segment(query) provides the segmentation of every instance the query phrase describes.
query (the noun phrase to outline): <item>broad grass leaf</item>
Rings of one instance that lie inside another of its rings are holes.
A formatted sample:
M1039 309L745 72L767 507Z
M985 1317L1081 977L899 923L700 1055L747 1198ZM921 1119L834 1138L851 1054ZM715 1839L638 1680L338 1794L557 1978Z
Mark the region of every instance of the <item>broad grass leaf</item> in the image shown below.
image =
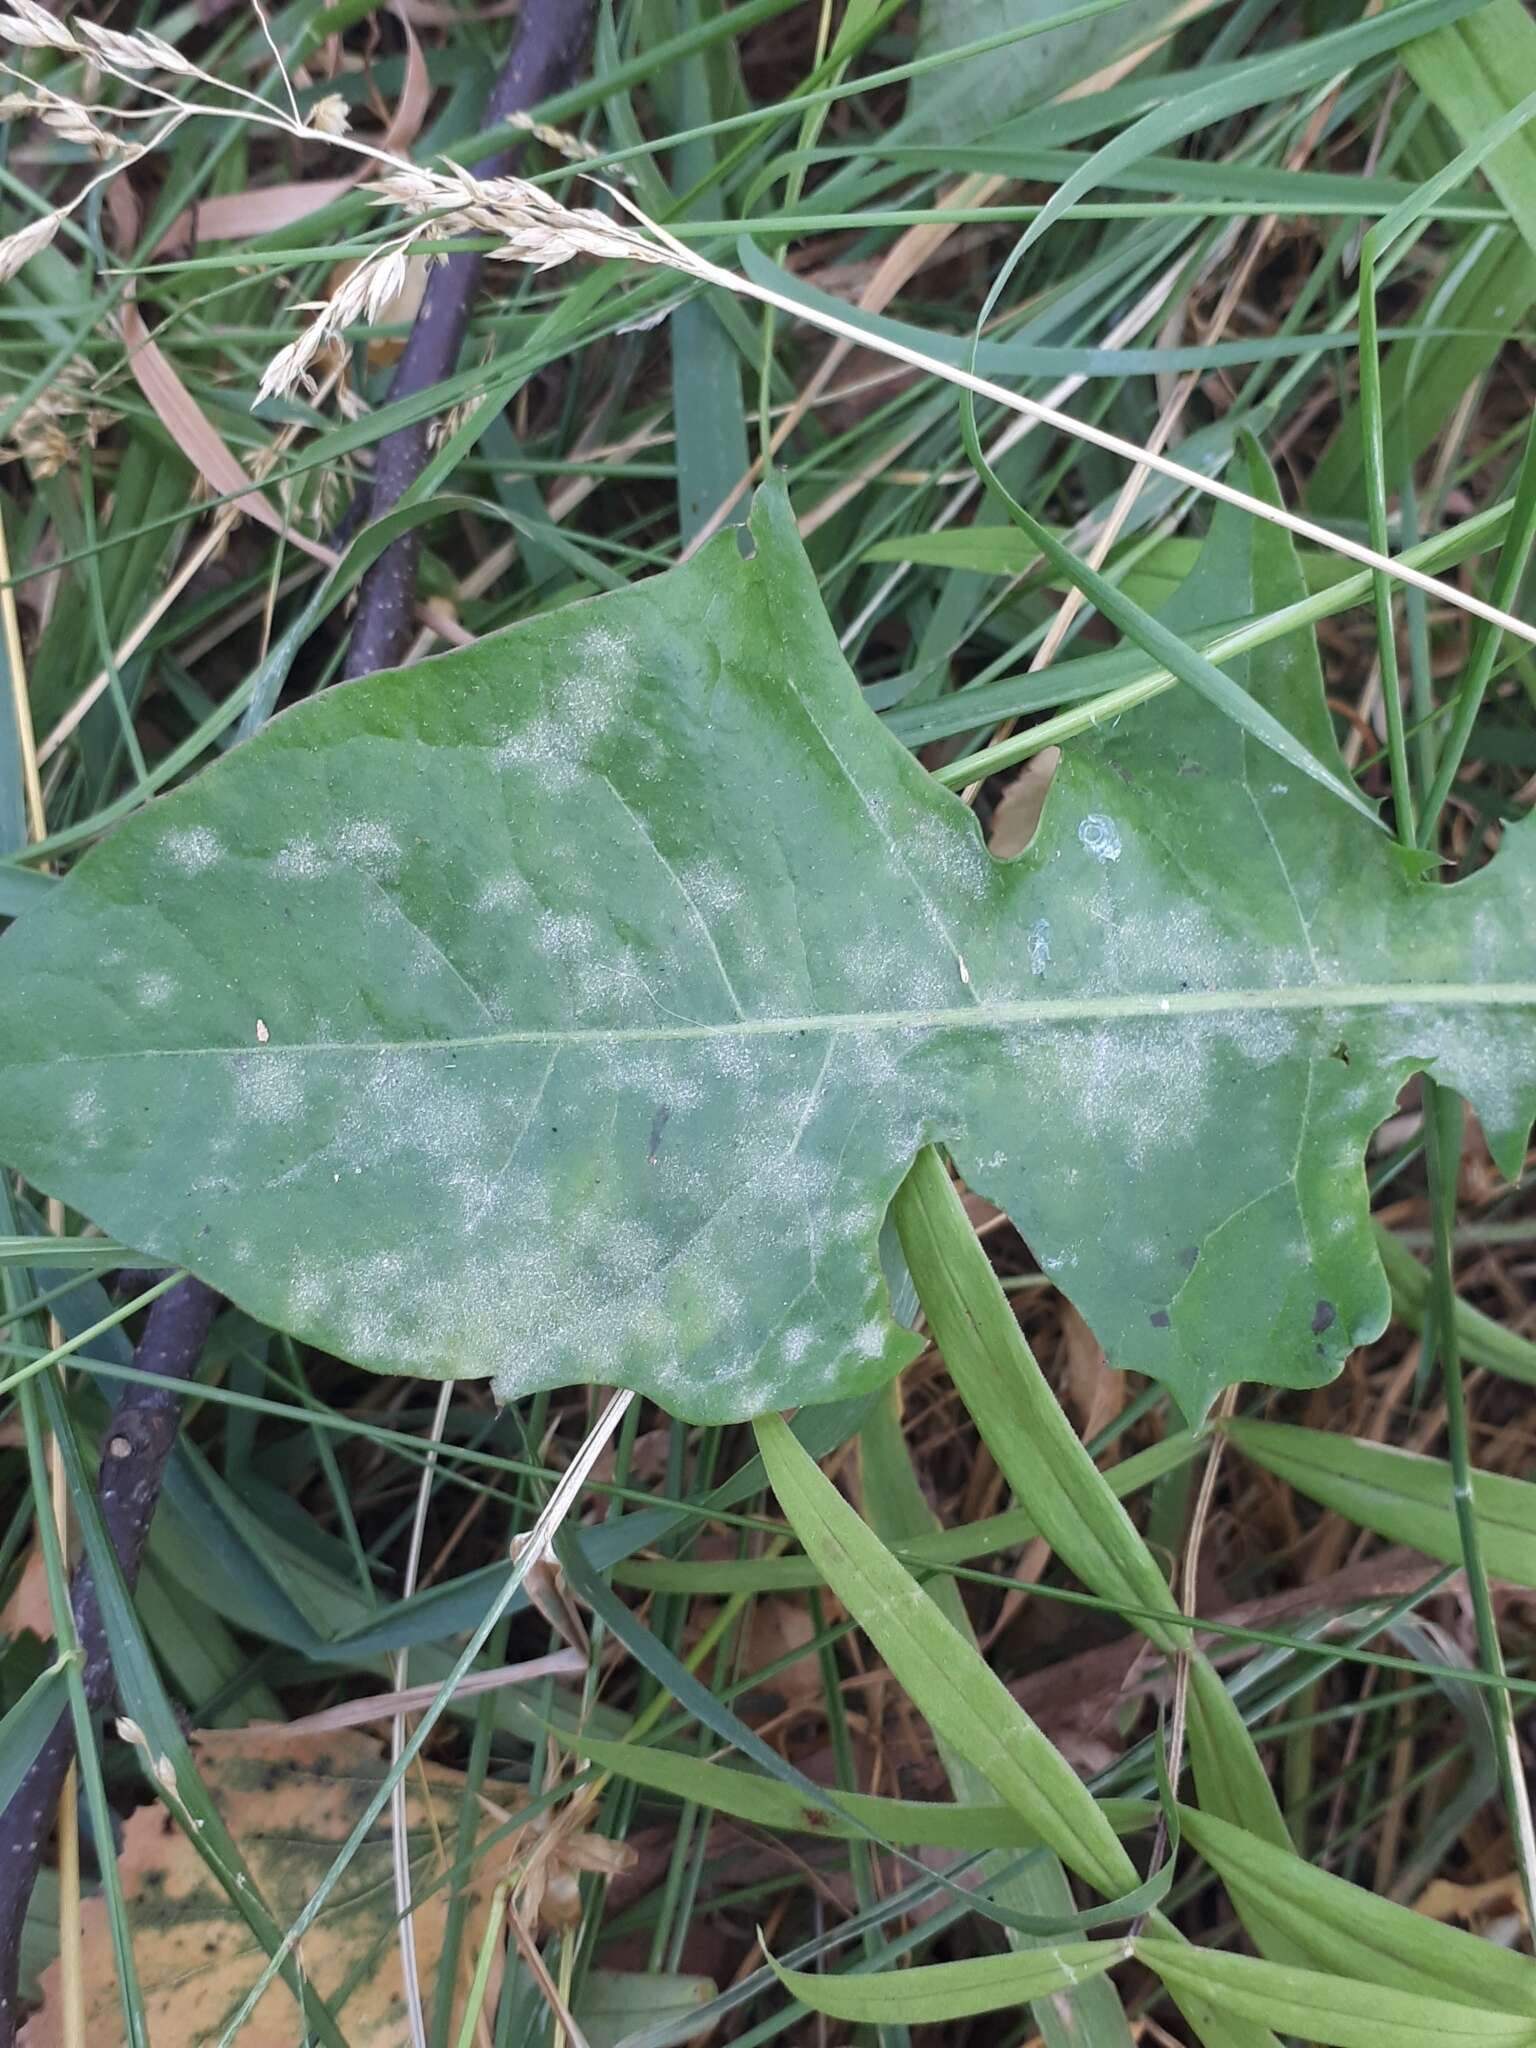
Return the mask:
M1089 1589L1137 1617L1137 1624L1153 1643L1172 1653L1189 1641L1162 1571L1107 1481L1094 1464L1045 1379L943 1165L933 1149L924 1149L898 1195L893 1213L929 1326L967 1411L1008 1483L1052 1547Z
M875 1840L893 1847L937 1847L961 1851L1037 1847L1041 1838L1011 1806L932 1800L908 1800L835 1790L836 1808L810 1802L791 1785L754 1771L703 1761L691 1754L641 1744L603 1740L578 1730L560 1736L575 1752L624 1780L709 1808L775 1832L799 1832L834 1839ZM1107 1801L1099 1807L1114 1826L1128 1830L1149 1824L1156 1811L1141 1801Z
M1261 1947L1268 1948L1271 1930L1280 1930L1288 1950L1316 1968L1531 2019L1536 2013L1536 1964L1527 1956L1426 1918L1423 1914L1377 1896L1206 1812L1185 1808L1182 1813L1184 1841L1203 1856L1224 1883L1238 1911Z
M1448 1462L1398 1448L1293 1425L1244 1419L1222 1425L1241 1451L1303 1494L1359 1525L1449 1564L1461 1564L1462 1556L1454 1509L1452 1472ZM1501 1474L1473 1472L1472 1491L1486 1565L1491 1575L1536 1588L1536 1485Z
M620 2048L643 2025L658 2025L667 2021L681 2023L716 1995L716 1986L710 1978L663 1972L617 1971L594 1969L586 1971L572 2011L589 2048ZM714 2029L707 2023L698 2038L703 2038Z
M863 1629L946 1748L967 1761L1065 1863L1110 1895L1131 1891L1139 1884L1136 1870L1092 1796L982 1658L805 1453L780 1417L766 1416L756 1423L758 1446L780 1505L826 1580Z
M1507 2014L1385 1985L1287 1966L1228 1952L1195 1947L1148 1936L1134 1942L1136 1957L1156 1972L1177 1995L1187 1989L1211 1999L1234 2018L1253 2020L1328 2048L1536 2048L1536 2018Z
M1380 833L1182 689L1064 758L1031 848L1008 864L859 701L780 490L757 499L748 559L731 533L652 581L544 614L439 661L347 686L291 711L172 796L136 813L0 940L0 1158L151 1258L188 1265L254 1315L376 1370L493 1378L501 1396L580 1379L637 1387L685 1417L716 1422L871 1389L914 1354L915 1339L891 1321L877 1252L882 1215L921 1144L945 1141L969 1186L1008 1212L1116 1363L1160 1378L1192 1417L1231 1379L1317 1385L1385 1322L1389 1301L1369 1230L1362 1148L1410 1072L1426 1065L1479 1107L1498 1161L1513 1171L1536 1100L1536 826L1512 827L1496 860L1456 889L1403 875ZM1332 744L1309 636L1297 635L1233 677L1318 760ZM1254 536L1247 575L1264 586L1286 568L1266 534Z
M182 2048L217 2041L267 1959L234 1906L208 1880L205 1864L181 1827L158 1804L141 1808L125 1825L119 1868L134 1930L134 1951L151 2037ZM296 1918L388 1768L388 1757L372 1738L349 1733L295 1739L255 1729L199 1745L198 1766L266 1899L284 1925ZM411 2038L401 1974L388 1816L381 1818L351 1865L347 1884L302 1942L305 1978L334 2011L345 2039L375 2048L407 2048ZM419 1971L430 1992L451 1890L443 1883L455 1835L462 1781L456 1774L430 1764L410 1773L405 1782L416 1910L413 1917ZM123 2035L104 1903L91 1898L83 1909L87 2036L94 2048L116 2048ZM239 2037L243 2048L291 2048L301 2021L286 1984L272 1985ZM466 1880L473 1945L477 1945L495 1883L509 1858L505 1849L476 1863ZM52 2048L61 2041L57 1963L44 1976L44 2005L22 2035L27 2048ZM467 1987L472 1956L462 1966Z
M809 2009L848 2021L931 2024L977 2015L1043 1998L1087 1981L1125 1960L1129 1952L1126 1943L1102 1941L1064 1944L1057 1947L869 1974L811 1973L787 1970L769 1957L770 1965L781 1984Z

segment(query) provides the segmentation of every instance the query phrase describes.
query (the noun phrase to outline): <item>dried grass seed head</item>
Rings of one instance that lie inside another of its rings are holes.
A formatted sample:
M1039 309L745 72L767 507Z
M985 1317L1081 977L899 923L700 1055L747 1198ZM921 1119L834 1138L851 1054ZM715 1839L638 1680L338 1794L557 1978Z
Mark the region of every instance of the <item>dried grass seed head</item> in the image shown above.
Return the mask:
M311 132L328 137L342 137L348 133L350 122L349 110L345 98L339 93L330 93L316 101L310 111L307 124Z
M0 284L13 277L35 256L50 245L56 237L63 218L62 213L56 212L41 217L11 235L0 239Z
M0 15L0 38L20 47L52 48L71 54L80 54L79 46L67 27L35 0L11 0L11 12Z

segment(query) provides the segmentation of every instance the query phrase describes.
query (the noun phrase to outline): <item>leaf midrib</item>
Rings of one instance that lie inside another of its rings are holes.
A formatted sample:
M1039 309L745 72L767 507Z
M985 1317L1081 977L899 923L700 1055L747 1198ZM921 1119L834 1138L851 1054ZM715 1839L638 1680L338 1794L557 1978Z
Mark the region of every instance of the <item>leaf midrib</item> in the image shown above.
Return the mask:
M1257 1012L1385 1008L1536 1007L1536 983L1309 984L1300 986L987 1002L947 1009L835 1013L824 1012L690 1024L511 1030L465 1037L429 1037L401 1040L279 1041L262 1044L148 1047L83 1055L61 1052L10 1062L13 1067L97 1065L124 1060L213 1057L277 1057L295 1054L366 1053L469 1050L512 1044L554 1046L640 1044L826 1033L866 1034L914 1030L985 1031L1032 1023L1145 1020Z

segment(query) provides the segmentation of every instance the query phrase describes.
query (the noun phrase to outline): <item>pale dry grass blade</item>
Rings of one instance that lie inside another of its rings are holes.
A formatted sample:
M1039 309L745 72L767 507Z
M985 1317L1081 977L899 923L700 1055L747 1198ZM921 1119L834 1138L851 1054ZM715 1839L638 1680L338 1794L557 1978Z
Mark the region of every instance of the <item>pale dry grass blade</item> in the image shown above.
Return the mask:
M259 1722L232 1729L198 1729L199 1746L216 1746L222 1739L236 1744L257 1729L273 1737L294 1740L370 1724L423 1709L435 1700L442 1688L433 1682L395 1689L354 1700L286 1722ZM588 1667L588 1659L569 1649L471 1674L454 1687L451 1697L461 1700L520 1685L538 1683L553 1677L580 1677Z
M391 1842L397 1926L408 2018L413 2048L427 2048L426 2027L415 1944L405 1774L401 1771L391 1794ZM452 1396L454 1381L444 1380L440 1387L419 1479L401 1595L407 1601L414 1595L418 1583L426 1520L440 1445ZM395 1712L391 1725L391 1763L400 1764L406 1739L405 1709ZM397 1691L405 1689L409 1663L409 1648L400 1648L393 1661L393 1678Z
M36 744L24 654L4 524L0 520L0 633L3 637L21 765L24 802L29 835L34 841L46 838L46 812L40 773L40 755Z

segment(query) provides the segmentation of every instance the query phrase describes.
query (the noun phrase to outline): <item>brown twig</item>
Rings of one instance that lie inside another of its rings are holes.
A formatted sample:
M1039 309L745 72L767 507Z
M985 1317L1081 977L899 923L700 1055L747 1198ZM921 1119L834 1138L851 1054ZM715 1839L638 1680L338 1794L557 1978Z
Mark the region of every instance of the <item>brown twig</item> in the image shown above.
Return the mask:
M98 1489L103 1520L128 1586L134 1585L178 1425L181 1386L198 1364L220 1297L190 1276L152 1305L134 1360L135 1368L156 1378L124 1384L104 1435ZM67 1712L56 1722L0 1819L0 2048L12 2048L16 2037L20 1952L23 1925L62 1788L75 1753L73 1722ZM85 1660L83 1677L87 1701L94 1712L105 1707L112 1695L112 1664L94 1577L88 1561L74 1571L72 1613Z
M517 40L487 105L485 126L492 127L530 110L572 80L585 54L592 10L588 0L524 0ZM457 363L485 259L478 251L452 253L433 270L389 392L390 404L428 392L450 374ZM388 546L363 577L343 675L348 680L389 666L403 655L412 622L420 534L412 528ZM376 519L389 511L421 474L428 456L429 424L424 418L385 435L378 444L369 512ZM516 166L520 144L476 167L478 179L508 175Z

